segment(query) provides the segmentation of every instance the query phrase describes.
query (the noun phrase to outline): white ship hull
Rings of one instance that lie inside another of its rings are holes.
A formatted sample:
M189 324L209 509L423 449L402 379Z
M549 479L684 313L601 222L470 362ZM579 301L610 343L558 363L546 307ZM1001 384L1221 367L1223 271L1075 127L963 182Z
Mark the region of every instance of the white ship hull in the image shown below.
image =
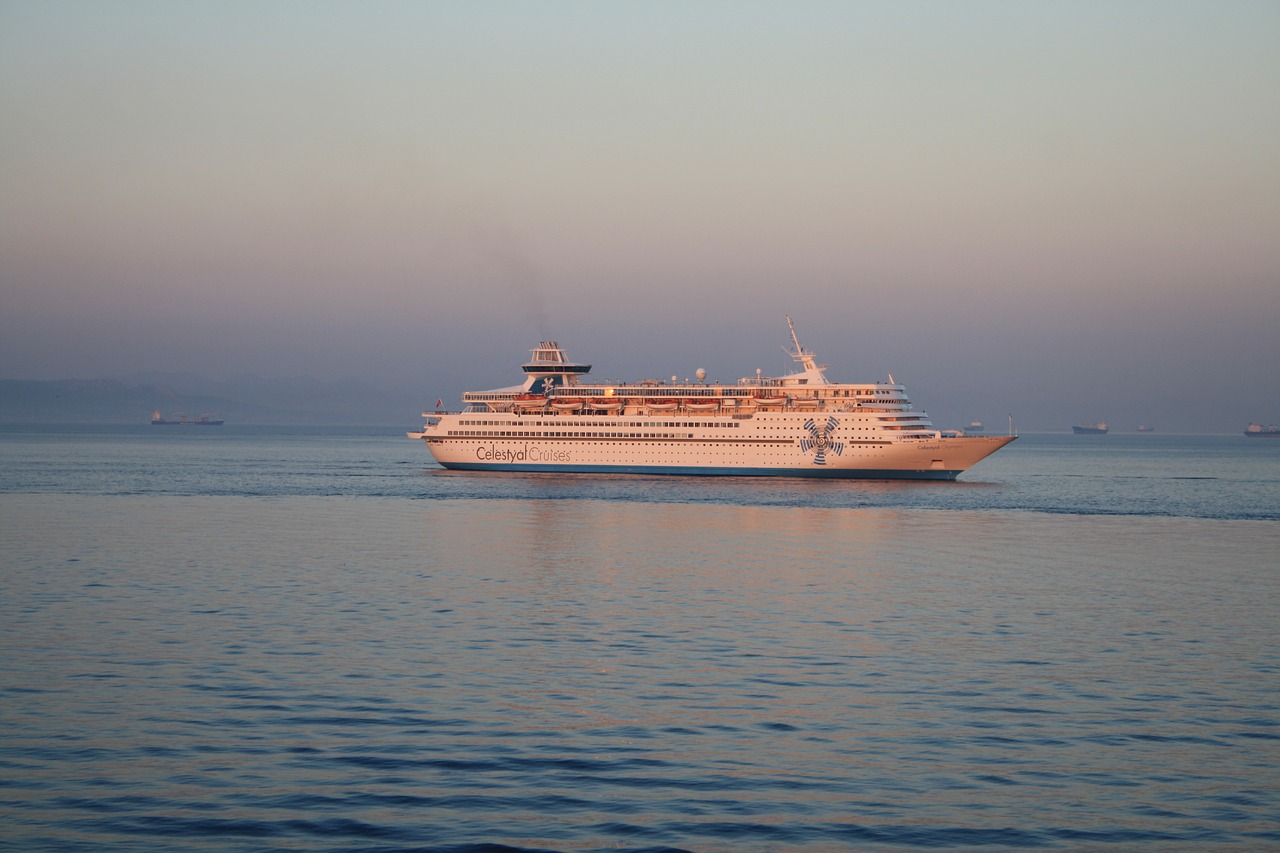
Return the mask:
M821 440L805 425L814 423L812 415L767 413L743 419L663 416L536 417L497 414L443 415L434 430L420 433L432 455L446 469L520 472L715 475L954 480L959 474L1009 442L1013 437L950 437L904 440L858 439L859 419L832 417L840 423L829 429L824 418Z
M408 436L423 441L439 465L456 470L595 474L658 474L938 480L950 480L1016 438L945 434L933 428L924 412L913 411L902 386L891 383L841 384L828 382L811 354L801 349L793 331L794 357L805 369L778 379L745 379L731 385L686 383L590 383L583 380L590 366L570 363L555 343L543 343L524 367L527 378L523 386L465 394L466 411L424 413L428 423Z

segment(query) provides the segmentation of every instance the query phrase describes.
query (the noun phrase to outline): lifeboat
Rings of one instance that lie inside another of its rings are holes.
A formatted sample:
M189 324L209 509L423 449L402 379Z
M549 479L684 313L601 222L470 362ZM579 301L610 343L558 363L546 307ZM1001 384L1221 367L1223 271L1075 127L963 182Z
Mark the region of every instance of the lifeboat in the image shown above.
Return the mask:
M753 399L757 406L780 406L786 403L787 397L781 394L758 394Z
M595 398L588 402L589 408L605 411L614 411L622 408L623 402L621 398L613 397L607 398Z
M713 411L718 409L720 404L715 400L685 400L684 405L685 409L696 412Z
M511 405L517 409L534 409L543 408L547 403L547 398L541 395L525 394L517 397L513 400Z
M793 397L791 401L794 407L805 408L816 408L819 404L819 400L815 397Z
M678 402L674 400L659 400L649 399L645 401L645 406L652 411L673 411L678 407Z
M580 398L569 398L565 399L553 399L550 405L555 409L561 411L573 411L580 410L583 406L584 401Z

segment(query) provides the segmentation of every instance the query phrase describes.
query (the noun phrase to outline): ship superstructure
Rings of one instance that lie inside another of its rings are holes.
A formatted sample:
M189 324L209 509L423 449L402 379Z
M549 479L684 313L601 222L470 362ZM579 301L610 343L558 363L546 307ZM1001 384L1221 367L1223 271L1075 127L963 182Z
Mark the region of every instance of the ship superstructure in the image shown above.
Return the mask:
M924 412L914 410L903 386L893 382L856 384L830 383L813 353L801 347L792 322L787 318L797 370L781 377L748 377L731 384L709 383L701 369L695 381L588 382L589 365L570 361L556 341L541 341L523 367L523 385L464 394L462 412L424 412L425 426L408 437L423 440L437 462L449 469L545 472L784 476L844 478L953 480L964 470L1014 440L1014 436L964 436L935 429Z

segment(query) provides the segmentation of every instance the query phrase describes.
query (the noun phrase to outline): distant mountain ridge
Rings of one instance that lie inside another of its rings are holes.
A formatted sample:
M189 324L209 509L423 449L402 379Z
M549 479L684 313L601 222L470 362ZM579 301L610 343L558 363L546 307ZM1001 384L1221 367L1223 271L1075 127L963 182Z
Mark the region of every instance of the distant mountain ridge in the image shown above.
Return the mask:
M182 413L190 416L211 413L231 424L414 425L422 400L387 392L355 378L329 381L305 377L283 379L247 376L218 381L194 374L140 374L127 377L55 380L0 380L0 423L101 424L147 423L156 409L166 416Z

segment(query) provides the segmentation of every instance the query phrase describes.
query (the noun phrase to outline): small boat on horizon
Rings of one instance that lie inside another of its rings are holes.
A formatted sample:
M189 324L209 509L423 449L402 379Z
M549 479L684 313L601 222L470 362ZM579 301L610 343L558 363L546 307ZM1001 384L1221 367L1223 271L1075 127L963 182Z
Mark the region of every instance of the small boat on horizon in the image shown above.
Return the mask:
M175 413L172 419L166 419L158 410L154 410L151 417L151 425L186 425L209 426L219 426L224 424L224 420L215 418L209 414L205 414L192 418L180 413Z
M1073 425L1072 427L1073 433L1077 435L1106 435L1109 431L1109 426L1104 422L1094 422L1096 423Z

